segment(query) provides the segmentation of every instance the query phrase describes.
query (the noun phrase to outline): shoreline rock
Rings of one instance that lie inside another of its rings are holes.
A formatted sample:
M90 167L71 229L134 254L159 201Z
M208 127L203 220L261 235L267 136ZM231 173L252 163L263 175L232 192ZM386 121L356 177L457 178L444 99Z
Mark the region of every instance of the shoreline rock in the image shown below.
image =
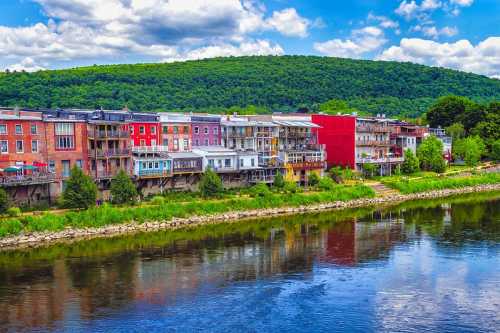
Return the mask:
M455 195L500 190L500 184L488 184L462 188L437 190L406 195L399 194L381 197L356 199L344 202L338 201L308 206L268 208L266 209L230 212L212 215L194 216L183 218L174 218L170 220L156 221L147 221L141 224L133 222L125 224L111 225L98 228L67 229L55 232L40 232L10 236L0 239L0 251L22 248L31 248L69 241L73 242L95 238L105 238L128 234L169 230L173 230L186 227L192 227L207 224L234 222L243 219L249 220L284 215L352 208L357 208L382 205L388 206L411 200L435 199Z

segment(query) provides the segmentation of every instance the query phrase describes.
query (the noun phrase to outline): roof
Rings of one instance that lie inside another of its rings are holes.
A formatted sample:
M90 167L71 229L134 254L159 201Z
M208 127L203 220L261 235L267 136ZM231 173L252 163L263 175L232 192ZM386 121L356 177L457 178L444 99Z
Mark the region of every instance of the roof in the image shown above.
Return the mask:
M201 146L193 148L193 151L202 155L207 156L234 156L236 155L236 151L220 146Z
M169 152L168 155L169 157L174 158L179 158L177 159L186 158L199 158L203 157L199 155L191 152Z
M4 114L0 113L0 120L20 120L35 121L33 120L41 121L42 119L41 117L31 116L20 116L8 114Z
M171 113L157 113L160 117L160 122L171 123L189 123L191 120L190 116L185 115L181 114Z
M318 125L308 121L292 121L288 120L286 121L274 121L277 125L289 127L300 127L315 128L319 128L322 127Z

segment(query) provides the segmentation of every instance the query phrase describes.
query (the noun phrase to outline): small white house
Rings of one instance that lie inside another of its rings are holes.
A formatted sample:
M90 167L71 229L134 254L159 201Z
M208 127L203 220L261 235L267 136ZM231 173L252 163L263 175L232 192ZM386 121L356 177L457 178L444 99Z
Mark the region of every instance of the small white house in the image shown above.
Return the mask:
M220 146L200 146L193 149L193 153L195 153L203 157L203 170L205 171L209 167L217 173L234 172L238 171L238 154L233 150Z
M258 164L259 159L258 152L252 151L240 151L237 153L238 163L238 169L241 170L251 170L258 169L259 167L259 162Z

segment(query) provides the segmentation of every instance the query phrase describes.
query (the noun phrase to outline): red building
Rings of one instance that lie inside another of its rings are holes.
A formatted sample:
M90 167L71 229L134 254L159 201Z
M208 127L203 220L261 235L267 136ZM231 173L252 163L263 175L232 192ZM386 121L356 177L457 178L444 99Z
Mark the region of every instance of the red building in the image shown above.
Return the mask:
M312 122L320 126L320 128L314 128L313 131L318 133L319 144L322 144L326 146L326 157L328 168L335 166L342 166L354 169L355 165L356 149L355 144L356 122L356 117L347 115L327 115L313 114L311 117Z
M130 135L131 143L132 147L145 146L149 147L153 147L161 145L160 134L160 128L159 116L152 114L141 114L135 113L133 115L133 119L129 126L130 130Z

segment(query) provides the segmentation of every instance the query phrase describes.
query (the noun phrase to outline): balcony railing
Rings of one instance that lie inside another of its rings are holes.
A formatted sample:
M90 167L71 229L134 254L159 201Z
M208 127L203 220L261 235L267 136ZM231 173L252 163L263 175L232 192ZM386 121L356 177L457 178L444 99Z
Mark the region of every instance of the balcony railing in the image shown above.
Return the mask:
M169 152L169 150L168 146L136 146L132 147L132 152L135 153L156 153Z
M382 133L391 132L391 127L387 126L373 125L357 125L356 127L356 131L359 132L377 133Z
M91 170L89 173L90 176L96 179L101 179L112 178L116 176L118 174L119 170L117 169L115 170L101 170L95 171L97 170ZM132 175L131 174L130 170L125 170L125 171L128 175Z
M92 149L90 150L89 151L89 157L100 158L121 157L125 157L130 156L130 149L107 149L103 150L99 149L98 150Z
M29 185L49 183L55 181L55 174L44 174L42 175L26 175L14 176L0 177L0 186L14 186Z
M170 170L140 170L137 172L135 172L135 175L141 177L170 177L172 174Z
M368 157L366 158L358 158L356 159L356 163L363 164L371 164L390 163L400 163L404 161L404 157L391 157L373 158Z
M312 160L308 161L290 161L285 165L293 168L291 169L303 169L307 170L314 169L323 169L325 166L325 162L321 160Z
M384 141L374 140L358 140L360 141L356 141L356 145L359 146L388 146L390 145L390 141L388 140Z
M295 138L309 138L313 137L313 134L309 132L289 132L287 133L283 131L281 132L280 133L280 137Z
M130 138L130 133L127 131L89 131L88 136L91 138Z

